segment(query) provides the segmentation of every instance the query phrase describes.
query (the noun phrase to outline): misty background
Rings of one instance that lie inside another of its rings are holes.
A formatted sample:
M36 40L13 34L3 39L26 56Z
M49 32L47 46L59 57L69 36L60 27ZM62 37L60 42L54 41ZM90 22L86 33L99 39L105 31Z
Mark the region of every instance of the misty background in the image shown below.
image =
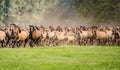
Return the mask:
M7 26L12 23L14 23L19 25L22 27L26 27L31 24L34 25L41 26L39 25L48 26L55 26L55 27L60 25L61 26L72 26L74 27L82 25L83 26L100 25L109 25L107 26L119 25L120 19L120 0L0 0L0 25L3 26Z

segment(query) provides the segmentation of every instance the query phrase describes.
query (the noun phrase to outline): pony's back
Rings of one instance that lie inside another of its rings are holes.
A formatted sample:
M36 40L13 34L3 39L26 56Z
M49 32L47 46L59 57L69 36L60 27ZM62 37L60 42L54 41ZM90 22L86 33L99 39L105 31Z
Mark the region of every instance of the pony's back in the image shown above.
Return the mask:
M0 41L4 40L6 36L5 32L0 30Z

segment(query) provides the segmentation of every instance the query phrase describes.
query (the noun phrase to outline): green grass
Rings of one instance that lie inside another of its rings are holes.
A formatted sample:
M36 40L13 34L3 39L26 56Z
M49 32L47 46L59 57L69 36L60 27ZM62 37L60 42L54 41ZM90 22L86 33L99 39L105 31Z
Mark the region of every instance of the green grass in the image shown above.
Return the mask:
M120 70L120 48L118 47L85 47L73 46L69 47L65 46L67 47L49 47L31 48L0 48L0 70Z

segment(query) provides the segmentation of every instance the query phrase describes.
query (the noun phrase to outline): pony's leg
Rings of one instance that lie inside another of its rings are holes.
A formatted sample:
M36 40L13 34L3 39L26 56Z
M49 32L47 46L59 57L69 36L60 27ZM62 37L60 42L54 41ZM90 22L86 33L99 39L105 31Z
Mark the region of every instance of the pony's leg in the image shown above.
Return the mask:
M10 40L9 39L9 44L8 42L9 47L12 46L12 42L14 41Z
M112 37L110 40L110 46L112 46Z
M107 43L106 39L103 39L103 46L104 46L108 45L105 43Z
M107 39L106 42L106 46L110 46L110 39Z
M36 41L36 45L37 47L43 45L41 43L42 39L40 38L39 37Z
M31 40L29 44L31 48L32 46L33 48L32 42Z
M20 47L21 43L19 40L16 44L18 48Z
M24 43L24 47L25 47L28 41L28 39L25 39Z
M14 43L14 41L12 40L10 40L9 45L11 47L11 49Z
M112 40L112 46L114 46L115 40Z
M1 44L3 43L0 41L0 45ZM1 49L2 47L2 45L0 47Z
M1 46L3 49L3 41L1 41Z
M34 40L31 40L29 43L30 47L33 47L33 44Z
M90 45L93 45L93 38L90 38Z
M117 39L116 44L116 46L119 46L119 39Z
M84 40L80 39L79 41L79 45L82 46L83 45L82 41Z
M1 45L3 47L1 48L6 47L5 42L5 40L1 41Z
M102 39L101 42L101 46L104 46L104 39Z
M6 40L6 47L8 45L10 40Z
M16 41L12 41L12 48L15 48Z
M20 47L21 46L23 42L19 42L19 46L17 47Z
M6 47L6 42L7 41L3 40L3 47Z
M120 45L120 40L119 38L118 45L119 47Z
M86 39L84 39L83 42L84 42L83 46L86 46Z
M33 42L33 46L37 45L36 44L36 39L34 39Z
M96 39L97 43L97 46L101 45L100 44L100 39Z
M38 47L40 39L39 37L38 39L36 39L35 43L37 47Z
M103 38L103 45L101 46L105 46L106 42L105 38L104 40Z

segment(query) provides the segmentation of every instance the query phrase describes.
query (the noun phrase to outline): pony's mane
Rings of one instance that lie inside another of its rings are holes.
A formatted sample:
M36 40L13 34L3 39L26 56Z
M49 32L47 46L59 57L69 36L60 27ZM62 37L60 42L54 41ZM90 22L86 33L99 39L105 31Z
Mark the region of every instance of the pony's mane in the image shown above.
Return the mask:
M12 23L14 24L9 24L15 26L16 26L16 24Z
M41 30L36 26L34 27L38 30Z
M19 26L15 26L17 29L18 27L18 29L21 34L21 30Z
M29 25L31 29L32 26L33 31L35 31L35 27L33 25Z

